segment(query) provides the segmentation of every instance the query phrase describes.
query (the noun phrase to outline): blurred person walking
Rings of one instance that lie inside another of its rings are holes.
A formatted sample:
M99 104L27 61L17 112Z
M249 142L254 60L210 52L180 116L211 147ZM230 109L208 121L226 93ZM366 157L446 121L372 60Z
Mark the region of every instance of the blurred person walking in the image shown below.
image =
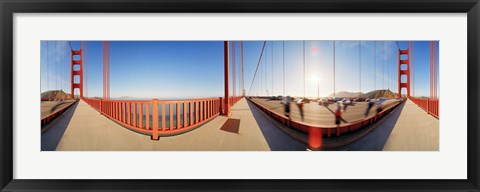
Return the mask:
M300 113L302 122L303 120L304 122L304 111L303 109L304 101L303 99L299 99L296 103L296 105L298 106Z
M342 118L342 110L341 103L339 102L337 102L337 107L335 113L335 123L337 126L337 127L341 124L341 120L342 121L346 123L347 121Z
M285 98L282 102L283 107L284 105L284 112L286 117L290 119L290 103L291 99L290 96L287 96L286 99Z
M376 103L372 100L374 99L370 99L368 102L368 106L365 112L365 117L367 117L368 116L371 109L374 105Z

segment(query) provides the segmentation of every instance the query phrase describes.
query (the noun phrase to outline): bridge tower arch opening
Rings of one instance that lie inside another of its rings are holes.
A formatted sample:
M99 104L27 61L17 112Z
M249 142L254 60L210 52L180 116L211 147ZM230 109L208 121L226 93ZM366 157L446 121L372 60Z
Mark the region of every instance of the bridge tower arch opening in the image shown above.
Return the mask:
M405 90L406 92L407 97L410 97L410 53L409 49L405 49L405 50L398 49L398 98L402 98L402 90Z
M76 89L79 90L80 98L83 98L83 58L82 49L78 50L71 50L71 94L72 98L76 98L74 94Z

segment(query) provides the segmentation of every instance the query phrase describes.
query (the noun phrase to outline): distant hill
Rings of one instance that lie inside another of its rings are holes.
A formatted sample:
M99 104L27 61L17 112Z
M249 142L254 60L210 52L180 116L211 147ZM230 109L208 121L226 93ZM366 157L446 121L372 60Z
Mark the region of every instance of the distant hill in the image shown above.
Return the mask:
M342 91L335 94L335 97L346 97L355 98L360 96L362 98L368 98L373 99L382 97L385 98L395 98L397 97L397 93L394 93L389 90L374 90L376 91L371 91L367 93L353 92ZM333 94L332 94L328 96L333 98Z
M135 100L138 98L127 96L123 96L121 97L113 98L111 99L122 100Z
M394 93L389 90L377 90L373 91L366 93L362 95L363 98L367 98L374 99L382 97L385 98L396 98L398 94L396 93Z
M44 100L64 99L71 99L71 95L64 92L62 91L64 90L51 90L49 91L48 91L41 93L41 99Z
M337 92L335 95L335 97L358 97L359 95L363 95L363 93L358 92L354 92L340 91L342 92ZM333 97L334 96L333 92L330 96L329 94L329 97Z

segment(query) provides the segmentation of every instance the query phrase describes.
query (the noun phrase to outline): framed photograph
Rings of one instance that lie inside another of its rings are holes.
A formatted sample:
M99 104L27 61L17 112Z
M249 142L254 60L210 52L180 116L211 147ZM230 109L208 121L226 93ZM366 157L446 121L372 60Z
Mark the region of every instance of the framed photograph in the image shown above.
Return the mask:
M456 1L450 0L422 1L287 1L212 1L208 0L164 1L2 1L1 79L0 184L2 191L98 191L111 190L134 191L214 191L362 191L367 190L398 191L442 190L461 191L479 191L478 167L478 88L479 0Z

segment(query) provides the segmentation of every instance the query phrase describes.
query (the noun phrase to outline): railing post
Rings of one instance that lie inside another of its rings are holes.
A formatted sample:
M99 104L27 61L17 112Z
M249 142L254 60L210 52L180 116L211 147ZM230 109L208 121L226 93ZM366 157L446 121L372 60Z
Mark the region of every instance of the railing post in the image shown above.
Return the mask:
M219 107L219 113L222 114L223 114L223 109L222 105L223 107L222 97L219 97L219 104L220 102Z
M170 102L169 105L169 129L172 130L173 128L173 107L174 103L172 102Z
M176 104L176 128L179 129L180 127L180 104L178 101Z
M152 104L152 134L151 139L154 140L159 140L158 129L158 99L153 99ZM163 113L162 115L164 115Z
M430 114L430 110L429 105L430 105L429 98L427 98L427 102L426 109L427 113Z
M102 107L102 99L100 99L100 105L99 110L100 114L103 114Z
M323 142L323 130L322 128L318 128L310 127L309 130L309 138L308 142L310 147L314 149L317 149L321 147Z
M183 102L183 127L187 127L188 126L187 123L187 102Z

